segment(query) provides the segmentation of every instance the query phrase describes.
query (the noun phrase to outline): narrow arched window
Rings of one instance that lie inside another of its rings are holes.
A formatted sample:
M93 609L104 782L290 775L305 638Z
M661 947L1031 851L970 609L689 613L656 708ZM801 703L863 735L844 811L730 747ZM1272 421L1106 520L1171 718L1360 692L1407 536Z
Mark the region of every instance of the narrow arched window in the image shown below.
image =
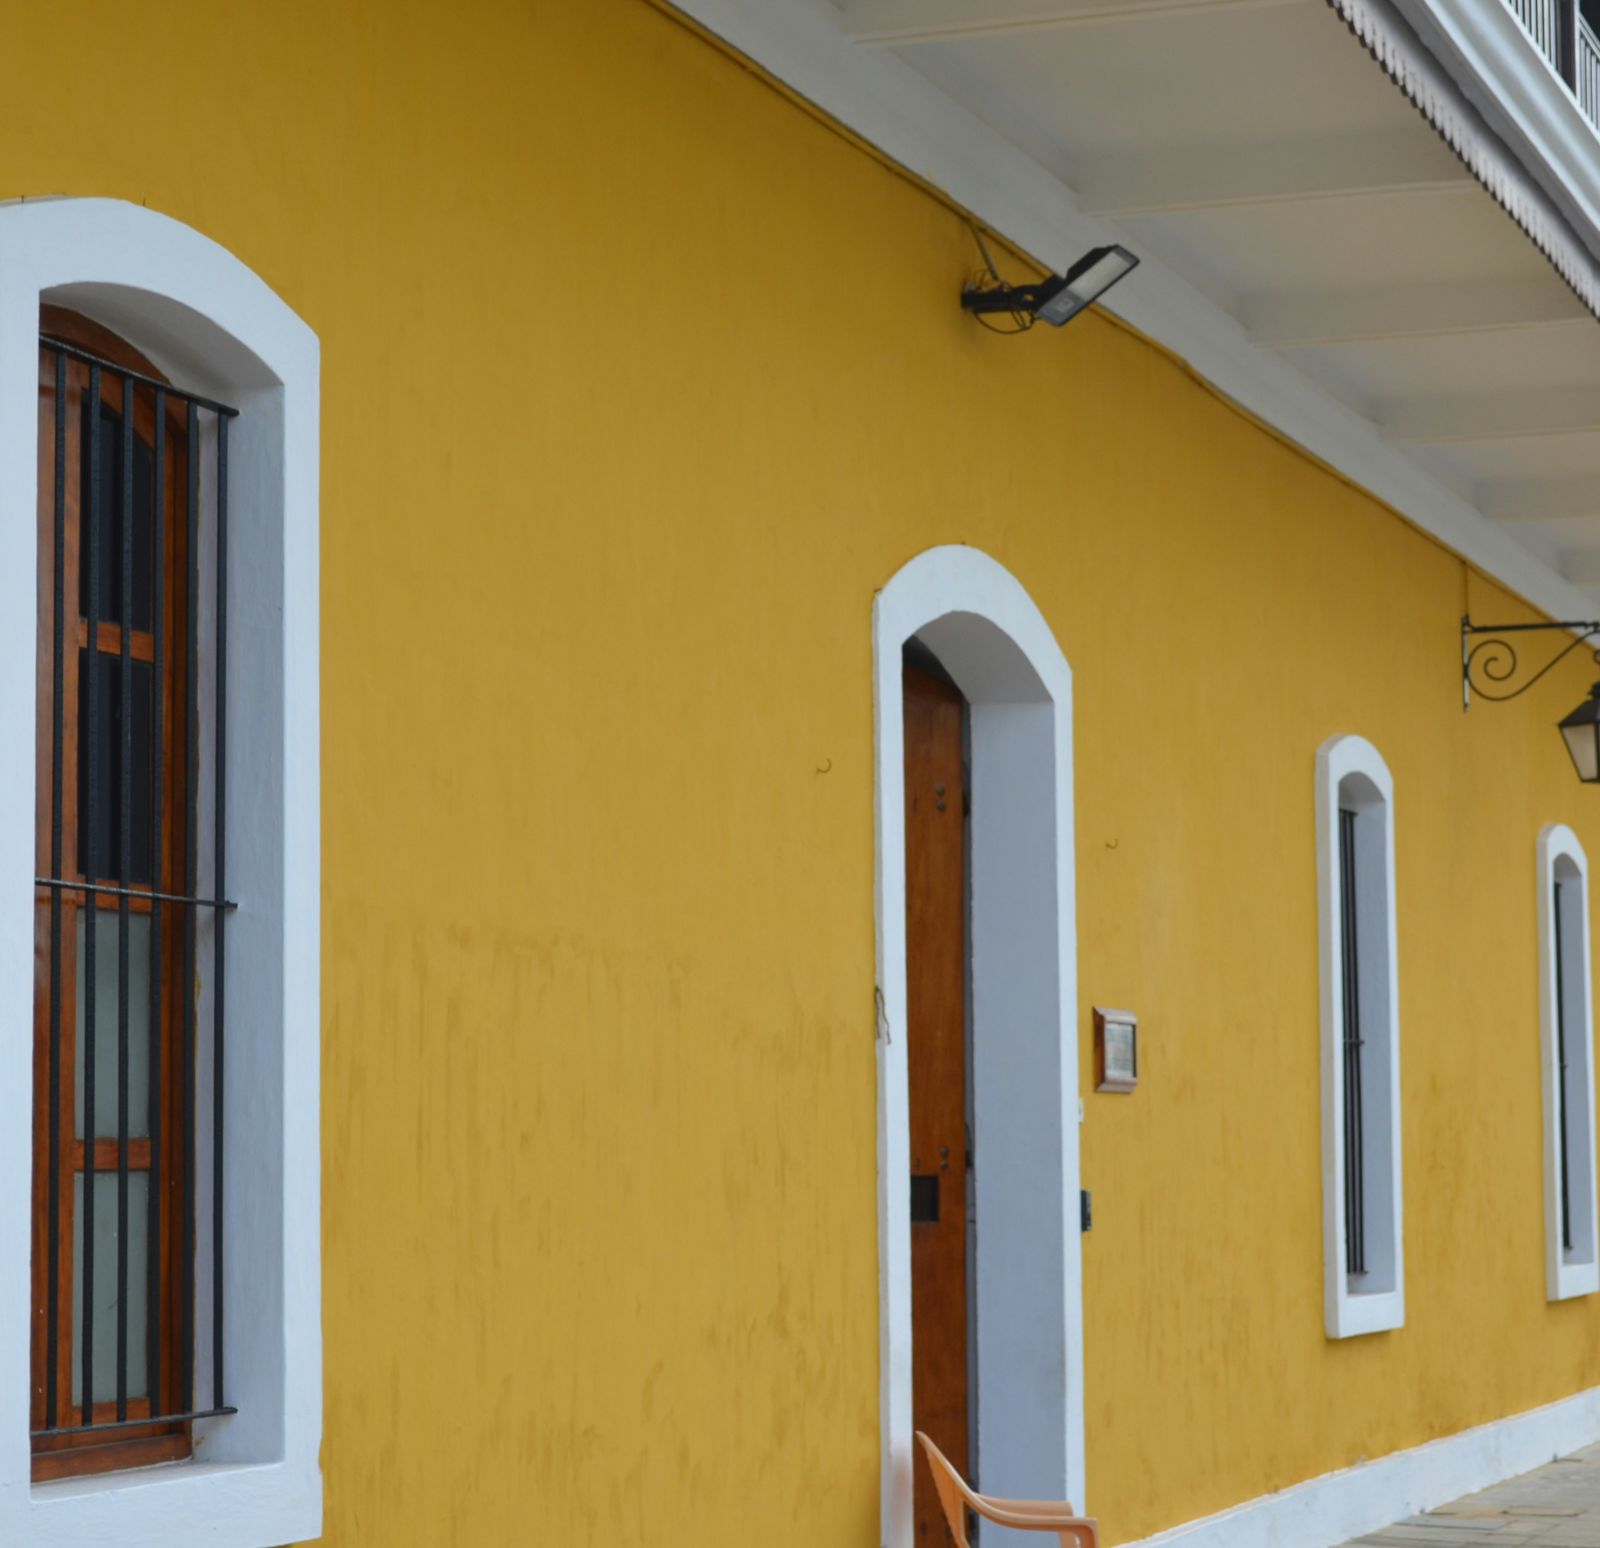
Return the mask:
M214 1068L222 1019L221 979L211 976L204 1008L196 998L197 955L221 940L223 911L199 893L202 850L212 890L221 889L221 822L213 797L202 814L201 785L216 790L225 720L218 684L223 634L217 622L200 644L202 605L216 621L223 543L226 411L181 390L116 334L72 311L46 305L41 314L36 848L32 1424L36 1479L187 1456L193 1415L207 1406L195 1394L197 1146L203 1125L220 1126L220 1103L196 1086L202 1036Z
M1322 746L1317 763L1317 816L1322 1014L1325 1325L1330 1338L1400 1327L1404 1319L1401 1187L1398 977L1396 955L1393 781L1377 749L1360 737L1340 736Z
M0 780L19 798L0 803L0 841L15 888L31 884L35 951L0 953L0 987L15 1006L31 1000L31 1066L0 1082L0 1134L33 1146L30 1210L0 1211L0 1279L33 1290L27 1332L0 1340L0 1376L27 1403L32 1445L0 1448L0 1538L8 1548L140 1540L170 1548L311 1541L321 1530L321 1233L319 1224L320 854L318 555L319 348L315 334L245 265L200 233L142 207L110 199L0 203L0 365L11 377L0 401L0 458L0 635L11 672L0 672L0 724L38 733L0 738ZM134 1466L188 1451L204 1465Z
M1540 833L1537 846L1540 947L1541 1051L1544 1124L1544 1180L1547 1295L1554 1301L1600 1290L1600 1235L1596 1215L1595 1107L1587 859L1573 831L1564 825L1550 825Z

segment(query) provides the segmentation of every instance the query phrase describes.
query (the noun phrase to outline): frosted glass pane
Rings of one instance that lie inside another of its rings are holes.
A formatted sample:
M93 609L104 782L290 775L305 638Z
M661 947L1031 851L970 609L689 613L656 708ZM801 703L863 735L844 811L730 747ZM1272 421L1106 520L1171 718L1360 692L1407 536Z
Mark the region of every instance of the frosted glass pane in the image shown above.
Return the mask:
M118 1015L120 928L118 911L101 909L97 915L95 935L96 1030L95 1043L95 1137L115 1139L118 1134ZM149 914L129 914L129 1133L131 1137L148 1137L150 1046L150 947L151 923ZM75 1069L75 1133L84 1136L85 1073L87 1062L85 972L87 967L85 910L79 909L77 923L76 1023L78 1056Z
M93 1324L93 1398L95 1402L113 1402L117 1396L118 1180L117 1173L95 1173ZM130 1398L148 1396L148 1173L130 1173L128 1180L128 1284L127 1391ZM74 1175L72 1402L82 1404L82 1381L84 1173Z

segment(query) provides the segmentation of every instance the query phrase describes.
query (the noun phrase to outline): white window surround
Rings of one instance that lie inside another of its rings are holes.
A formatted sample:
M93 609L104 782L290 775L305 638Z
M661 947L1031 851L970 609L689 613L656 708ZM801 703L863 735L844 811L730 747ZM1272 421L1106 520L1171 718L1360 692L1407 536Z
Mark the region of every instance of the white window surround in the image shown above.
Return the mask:
M114 1543L123 1548L264 1548L314 1538L321 1533L321 1343L319 1177L320 887L318 526L319 354L316 336L245 266L196 231L136 205L94 198L0 205L0 728L0 1070L0 1335L0 1541L12 1548ZM77 308L121 333L183 382L241 409L230 435L230 629L250 647L229 652L229 889L241 904L228 929L229 1026L226 1210L241 1225L229 1234L225 1267L229 1392L238 1415L196 1424L196 1459L180 1464L43 1484L30 1483L29 1353L33 924L38 333L41 298Z
M1341 735L1324 742L1316 759L1316 823L1321 1003L1325 1331L1335 1339L1401 1327L1404 1322L1404 1282L1400 1097L1400 1043L1396 938L1393 780L1374 745L1359 736ZM1363 1088L1367 1272L1356 1285L1346 1269L1342 924L1339 814L1342 807L1355 810L1359 892L1357 912L1361 971L1361 1028L1365 1046Z
M1587 860L1577 836L1566 825L1552 824L1541 829L1536 846L1538 898L1544 1201L1547 1295L1551 1301L1583 1296L1600 1290L1600 1217L1597 1213L1592 999ZM1561 1221L1561 1189L1557 993L1558 980L1566 1010L1564 1033L1568 1068L1567 1131L1569 1211L1573 1248L1564 1248ZM1571 912L1565 904L1558 941L1553 894L1558 883L1574 888L1579 907ZM1557 950L1563 953L1558 979Z
M1071 671L1042 615L1013 575L975 548L948 546L927 550L902 567L876 597L873 614L877 922L882 1526L885 1548L911 1548L913 1452L907 1057L902 647L914 635L937 654L971 706L971 989L977 1208L978 1473L984 1489L1006 1495L1067 1498L1085 1509L1071 696Z

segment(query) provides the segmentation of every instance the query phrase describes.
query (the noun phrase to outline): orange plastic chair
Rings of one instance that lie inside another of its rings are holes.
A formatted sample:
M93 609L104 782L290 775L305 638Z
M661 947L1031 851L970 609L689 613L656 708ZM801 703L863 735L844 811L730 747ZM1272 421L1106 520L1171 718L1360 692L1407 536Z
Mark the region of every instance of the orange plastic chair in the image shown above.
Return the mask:
M1020 1530L1057 1532L1061 1548L1098 1548L1097 1521L1075 1515L1070 1504L993 1498L978 1494L970 1488L925 1433L918 1431L915 1436L924 1450L947 1522L958 1548L971 1548L966 1531L966 1513L968 1509L995 1523Z

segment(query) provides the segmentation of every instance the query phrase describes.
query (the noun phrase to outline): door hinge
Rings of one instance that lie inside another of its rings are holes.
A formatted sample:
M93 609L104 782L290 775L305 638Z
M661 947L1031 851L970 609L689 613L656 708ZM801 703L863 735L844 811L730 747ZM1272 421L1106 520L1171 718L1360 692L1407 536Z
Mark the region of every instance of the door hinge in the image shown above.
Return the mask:
M1080 1231L1086 1233L1092 1230L1092 1194L1090 1190L1084 1189L1080 1191Z

